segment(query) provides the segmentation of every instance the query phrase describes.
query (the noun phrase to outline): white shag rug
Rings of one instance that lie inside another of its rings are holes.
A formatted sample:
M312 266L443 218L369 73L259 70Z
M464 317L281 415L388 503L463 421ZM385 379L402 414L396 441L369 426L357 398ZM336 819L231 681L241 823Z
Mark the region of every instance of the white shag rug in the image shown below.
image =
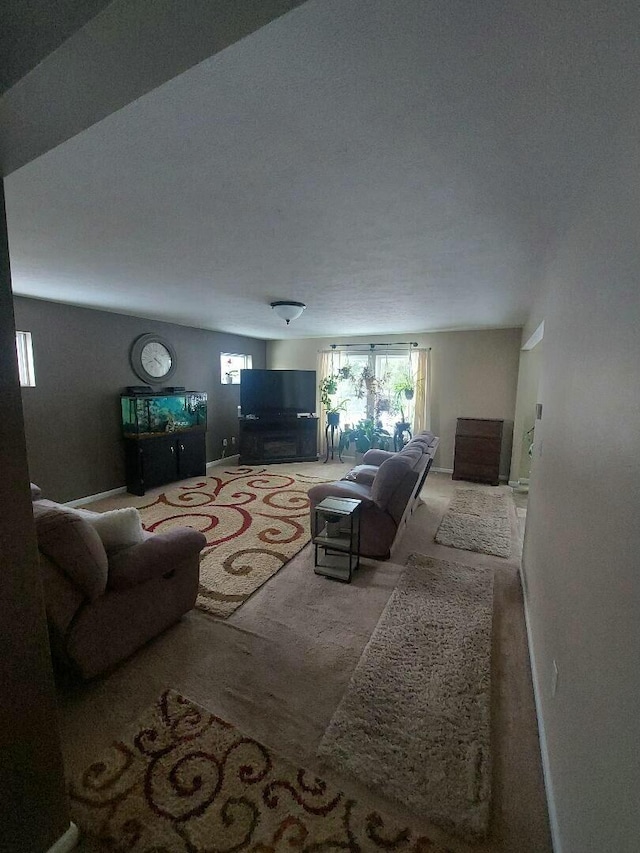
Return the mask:
M493 571L414 554L387 604L318 748L318 755L332 768L351 775L447 830L474 841L485 838L488 826L491 785L490 726L490 668L493 598Z
M446 546L509 558L512 547L512 532L511 517L515 511L512 495L501 492L489 492L473 489L458 489L443 517L435 537L435 541Z

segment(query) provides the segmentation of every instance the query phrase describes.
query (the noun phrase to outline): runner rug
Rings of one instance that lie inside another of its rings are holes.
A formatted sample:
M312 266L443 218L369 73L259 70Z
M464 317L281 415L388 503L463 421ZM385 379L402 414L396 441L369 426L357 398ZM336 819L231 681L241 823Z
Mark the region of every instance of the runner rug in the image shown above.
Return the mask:
M511 518L515 510L512 495L503 493L468 489L458 489L437 530L435 541L446 546L489 554L506 558L510 556L512 545L512 531Z
M300 474L276 473L264 468L237 467L229 469L163 492L151 503L140 508L143 525L147 531L161 532L177 526L190 526L205 534L208 542L201 555L200 588L196 606L214 615L225 618L244 603L248 597L303 548L310 539L308 489L323 479Z
M331 767L354 776L450 832L474 841L484 838L488 829L491 783L490 728L490 663L492 626L493 572L414 554L390 598L356 668L347 689L319 745L318 754Z
M303 769L295 767L273 751L170 689L141 717L132 735L111 745L107 753L69 784L72 818L84 833L105 843L109 849L171 853L211 853L215 851L250 851L254 853L276 853L283 850L318 851L405 851L409 853L451 853L443 847L363 805L360 801Z

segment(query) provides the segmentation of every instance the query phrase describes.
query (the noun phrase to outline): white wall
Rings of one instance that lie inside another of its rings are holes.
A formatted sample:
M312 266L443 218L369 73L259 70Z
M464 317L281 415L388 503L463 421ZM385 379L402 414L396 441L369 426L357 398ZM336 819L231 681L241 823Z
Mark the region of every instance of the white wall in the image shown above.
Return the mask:
M538 399L541 357L543 345L540 341L533 349L521 350L514 424L514 435L510 474L510 482L515 483L521 478L525 479L529 478L531 459L527 453L533 437L524 438L527 431L534 426L535 418L535 409Z
M636 853L640 848L640 445L640 154L640 114L636 114L619 137L609 140L601 173L593 179L589 192L564 237L544 281L546 298L541 300L524 335L545 316L540 392L543 410L533 467L524 556L528 610L555 809L557 835L562 853ZM559 667L558 694L550 696L553 659Z
M459 417L500 418L506 420L501 462L501 476L508 477L509 472L521 337L521 329L492 330L448 332L377 336L270 341L267 345L267 367L274 369L316 369L317 351L328 348L330 343L358 343L406 341L415 340L422 346L431 347L432 369L432 431L441 438L435 462L436 467L452 469L456 420Z

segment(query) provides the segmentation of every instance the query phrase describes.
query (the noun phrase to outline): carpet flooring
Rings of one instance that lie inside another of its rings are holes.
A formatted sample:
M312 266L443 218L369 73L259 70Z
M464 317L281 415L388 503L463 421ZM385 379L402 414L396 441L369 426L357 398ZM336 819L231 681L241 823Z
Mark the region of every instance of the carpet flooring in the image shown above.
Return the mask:
M457 486L449 475L431 471L422 494L423 504L417 508L389 562L363 561L351 584L343 584L313 575L313 549L307 545L227 619L215 619L196 609L109 673L88 683L58 683L60 735L68 778L74 778L126 732L169 686L296 764L322 776L377 811L405 822L456 853L551 853L551 848L523 611L523 598L518 572L521 544L514 524L511 558L503 559L470 551L455 551L434 541L435 532ZM492 795L488 837L474 845L444 831L423 815L413 815L402 805L349 776L321 767L316 752L366 646L412 552L494 570L494 622L492 644L491 693ZM337 462L297 464L295 472L327 479L340 479L351 465ZM140 497L122 493L98 501L89 508L103 510L148 504L161 489ZM82 853L107 850L85 837L78 849ZM292 466L272 465L270 471L289 473Z
M149 503L139 507L145 529L152 532L162 532L177 526L189 526L205 534L207 543L201 555L199 592L196 606L213 615L226 618L300 550L310 540L308 488L322 480L306 475L271 471L265 467L236 467L219 469L215 475L189 482L160 493Z
M493 572L414 554L388 602L319 747L318 755L334 767L365 781L418 814L428 814L433 822L472 841L487 835L491 782L490 737L490 675Z
M68 785L72 817L84 834L119 851L165 851L173 853L206 853L239 850L260 852L292 850L404 851L408 853L448 853L446 848L375 810L310 772L291 763L272 750L174 691L166 690L151 709L143 714L128 737L118 740Z
M473 489L458 489L440 524L435 538L437 543L454 548L484 553L507 558L511 555L512 522L511 517L515 509L512 498L508 493L495 491L489 492Z

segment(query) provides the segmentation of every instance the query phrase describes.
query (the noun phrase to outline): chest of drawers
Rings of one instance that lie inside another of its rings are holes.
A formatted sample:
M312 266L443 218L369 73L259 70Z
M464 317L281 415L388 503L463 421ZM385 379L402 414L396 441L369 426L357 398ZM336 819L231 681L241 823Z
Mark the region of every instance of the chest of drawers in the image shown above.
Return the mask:
M458 418L456 430L453 479L473 481L495 485L499 484L499 470L504 420L488 419Z

